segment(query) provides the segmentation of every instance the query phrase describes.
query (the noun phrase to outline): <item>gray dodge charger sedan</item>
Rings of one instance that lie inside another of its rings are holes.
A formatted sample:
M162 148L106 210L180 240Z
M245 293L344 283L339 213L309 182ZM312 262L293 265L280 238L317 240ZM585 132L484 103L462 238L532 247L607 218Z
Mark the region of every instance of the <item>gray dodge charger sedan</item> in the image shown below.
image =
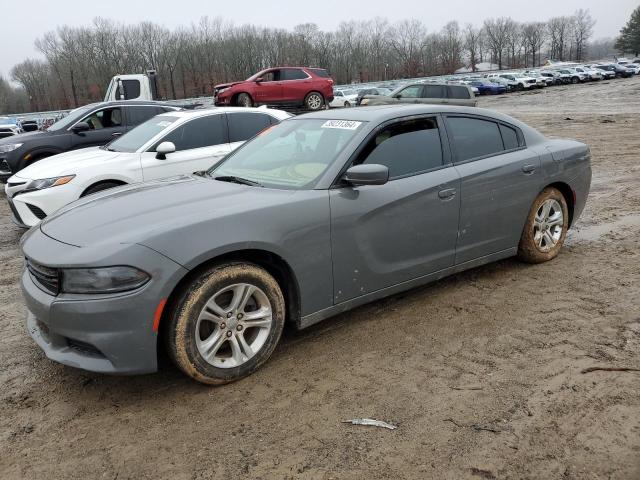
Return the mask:
M64 208L24 235L22 246L26 261L22 284L28 310L28 331L49 358L68 365L98 372L135 374L156 371L158 351L163 344L181 370L201 383L218 384L240 379L257 369L272 353L288 320L301 329L346 310L472 267L515 255L527 262L544 262L557 256L568 230L583 210L591 182L590 153L586 145L572 140L551 140L512 117L478 108L408 105L324 111L289 119L263 132L208 171L184 177L123 187L84 198Z

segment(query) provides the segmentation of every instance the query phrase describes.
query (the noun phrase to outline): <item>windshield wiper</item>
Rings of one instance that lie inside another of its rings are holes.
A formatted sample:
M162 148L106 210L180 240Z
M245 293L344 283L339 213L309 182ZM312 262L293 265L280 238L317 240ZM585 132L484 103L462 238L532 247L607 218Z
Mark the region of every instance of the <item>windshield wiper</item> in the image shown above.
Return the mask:
M257 186L262 187L263 185L258 182L236 176L219 176L213 178L216 180L241 184L251 186Z

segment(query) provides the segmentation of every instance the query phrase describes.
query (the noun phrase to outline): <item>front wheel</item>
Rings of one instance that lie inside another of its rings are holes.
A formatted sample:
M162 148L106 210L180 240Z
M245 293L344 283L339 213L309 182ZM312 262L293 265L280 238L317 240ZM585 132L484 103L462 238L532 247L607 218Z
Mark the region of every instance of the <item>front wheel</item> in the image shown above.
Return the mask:
M548 261L557 256L565 240L569 223L568 207L563 194L555 188L549 187L541 192L535 200L528 215L521 237L518 249L518 257L522 260L529 263L540 263Z
M279 285L271 275L263 269L251 263L228 263L213 267L202 273L184 288L171 309L165 334L169 356L182 371L197 381L211 385L222 384L238 380L252 373L270 357L282 334L285 318L285 304Z
M315 111L319 110L323 107L324 103L324 98L320 93L316 92L310 92L305 98L304 103L306 108L311 111Z
M242 93L238 95L237 100L237 105L243 107L252 107L253 103L252 99L250 95L246 93Z

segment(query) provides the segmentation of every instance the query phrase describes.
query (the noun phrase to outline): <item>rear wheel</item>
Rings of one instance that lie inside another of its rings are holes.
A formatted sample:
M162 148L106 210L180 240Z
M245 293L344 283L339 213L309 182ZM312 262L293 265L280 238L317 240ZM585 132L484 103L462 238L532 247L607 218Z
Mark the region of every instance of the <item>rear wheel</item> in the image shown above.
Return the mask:
M580 83L579 82L579 77L572 77L571 79L571 83L574 84Z
M311 111L316 111L322 109L324 102L324 98L320 93L316 92L310 92L305 98L304 103L306 108Z
M518 249L518 256L521 260L531 263L540 263L556 258L564 242L568 228L568 209L566 201L562 193L554 187L548 187L541 192L533 203L522 233Z
M516 87L517 92L518 91L522 91L524 90L524 86L522 84L518 83Z
M182 292L171 311L165 337L169 354L178 367L186 374L198 381L207 384L221 384L238 380L252 373L270 357L281 336L285 318L285 305L282 293L275 279L260 267L249 263L227 263L210 268L192 281Z
M344 107L347 108L351 107L351 105L349 101L345 101L344 103Z
M253 103L252 99L250 95L246 93L242 93L238 95L236 103L237 103L237 106L246 107L253 107Z

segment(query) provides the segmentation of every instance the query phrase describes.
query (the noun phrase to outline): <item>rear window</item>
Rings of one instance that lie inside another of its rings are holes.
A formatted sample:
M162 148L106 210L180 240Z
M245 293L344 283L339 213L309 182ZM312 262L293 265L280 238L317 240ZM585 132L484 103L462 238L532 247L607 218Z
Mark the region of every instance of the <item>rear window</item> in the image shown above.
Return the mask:
M326 78L330 78L330 75L327 70L323 69L319 69L313 68L315 69L308 69L316 75L320 77Z
M467 88L458 86L450 86L448 87L449 93L449 98L458 99L468 99L470 98L469 91Z
M125 100L136 99L140 97L140 82L137 80L122 80L123 89L124 89ZM118 94L117 98L120 99L119 94Z
M515 149L519 147L519 144L517 132L513 128L500 124L499 127L502 137L504 145L505 150Z
M456 160L459 162L500 152L504 150L502 137L497 123L491 121L474 118L462 117L448 117L447 122L453 141L456 153Z

